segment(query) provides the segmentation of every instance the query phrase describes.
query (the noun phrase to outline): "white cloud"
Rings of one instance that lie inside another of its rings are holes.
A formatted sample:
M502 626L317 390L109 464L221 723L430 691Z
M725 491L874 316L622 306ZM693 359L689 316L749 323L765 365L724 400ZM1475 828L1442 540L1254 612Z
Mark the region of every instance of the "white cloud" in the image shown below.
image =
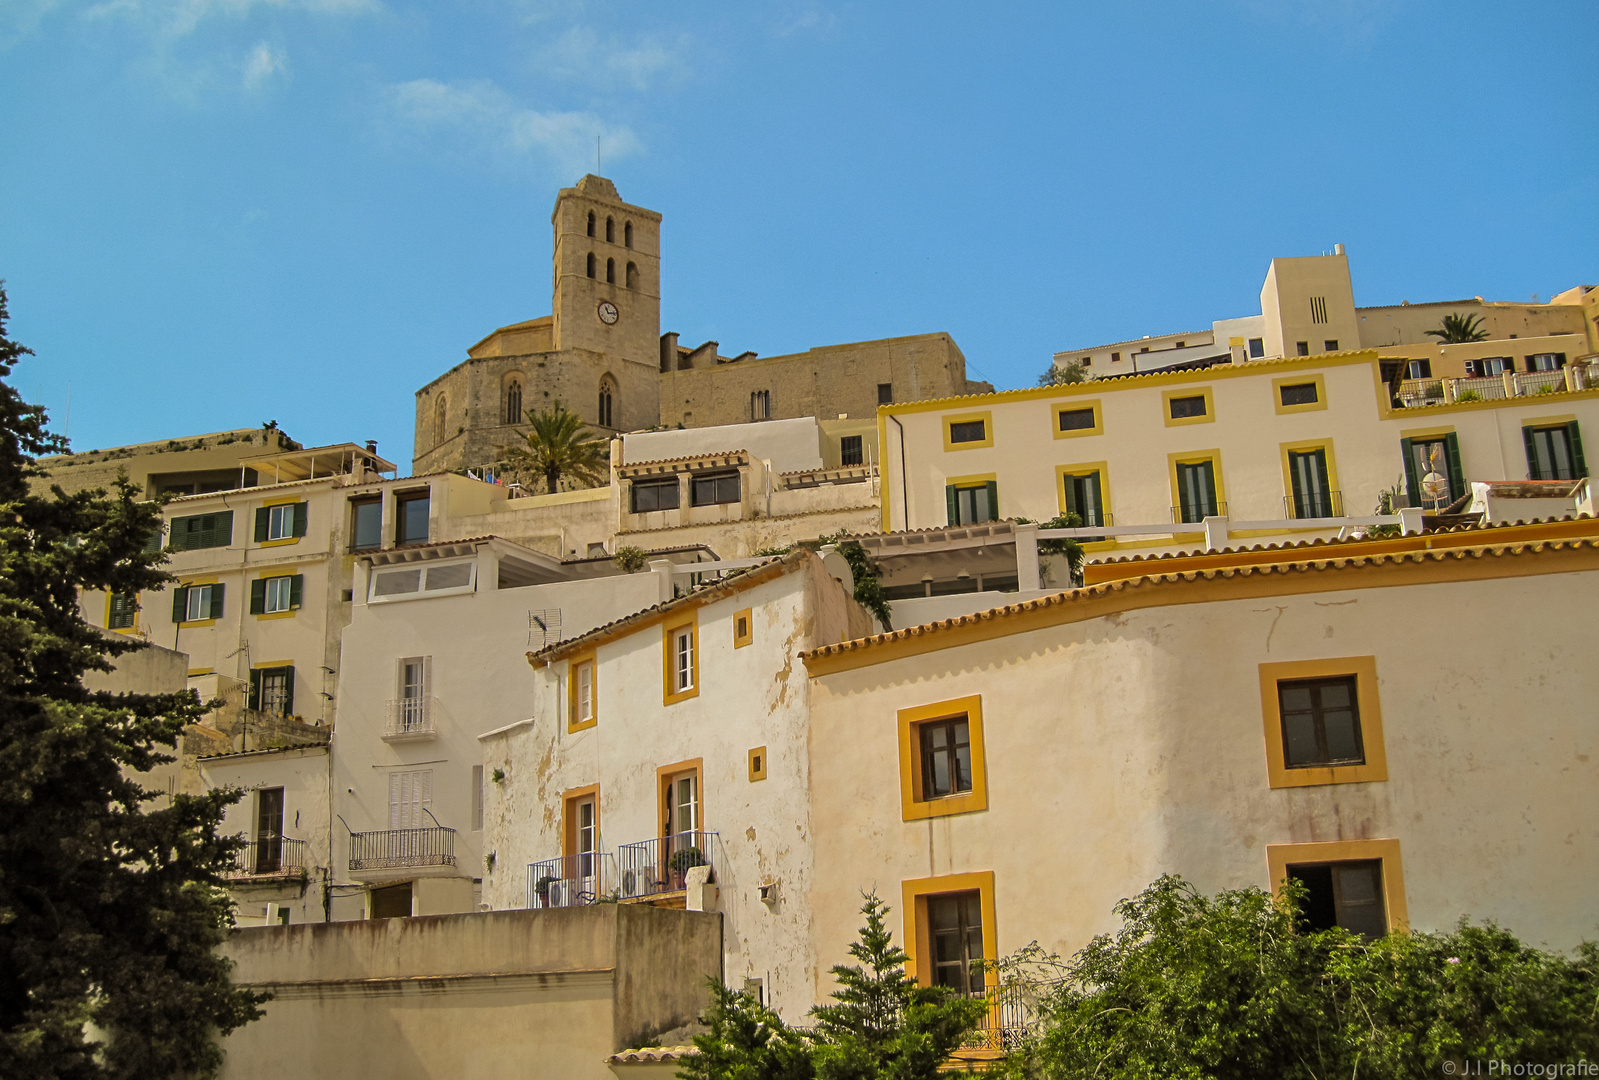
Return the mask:
M692 40L683 34L674 41L653 37L645 37L632 44L622 44L614 39L603 39L594 31L586 27L573 27L549 43L539 54L539 63L545 74L583 80L590 85L607 75L617 77L639 90L645 90L660 77L676 77L690 70L683 58L691 54Z
M286 74L286 58L282 52L275 50L265 42L260 42L254 46L244 63L243 74L243 85L248 90L257 90L263 87L273 76Z
M810 33L825 34L837 28L839 19L835 13L814 7L806 7L779 22L775 29L778 36L788 36L800 33Z
M591 112L541 111L520 106L496 84L482 79L451 84L431 79L419 79L387 87L387 104L391 119L404 130L439 140L457 152L513 164L531 159L543 159L565 175L586 171L593 167L596 136L601 137L606 161L633 155L641 149L638 139L626 126L611 126Z
M204 22L214 17L227 17L237 20L249 17L257 8L304 12L315 15L349 16L370 13L382 9L377 0L105 0L87 9L86 16L92 19L118 17L135 19L149 24L166 37L183 37L192 33Z

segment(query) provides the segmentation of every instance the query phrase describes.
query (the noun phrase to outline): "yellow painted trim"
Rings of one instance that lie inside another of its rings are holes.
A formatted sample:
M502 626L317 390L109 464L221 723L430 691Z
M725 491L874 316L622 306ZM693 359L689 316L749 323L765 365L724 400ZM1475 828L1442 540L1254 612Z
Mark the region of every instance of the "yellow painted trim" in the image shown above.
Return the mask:
M945 477L944 486L967 487L979 487L991 482L997 483L997 473L974 474L950 477Z
M943 428L944 450L949 451L966 450L993 446L994 432L992 412L986 410L979 412L964 412L943 417ZM951 439L951 428L953 424L978 421L984 422L985 439L981 440L956 443Z
M1406 931L1410 930L1399 839L1374 839L1312 843L1267 845L1266 850L1270 885L1273 895L1279 895L1289 867L1295 865L1381 859L1384 896L1389 931Z
M732 618L733 640L733 645L735 649L744 647L753 643L753 621L752 608L744 608L734 613ZM739 619L744 619L744 635L739 634Z
M203 575L191 578L183 578L179 580L177 588L188 588L194 586L200 586L221 583L219 575L213 574L208 575Z
M1574 422L1581 422L1576 414L1564 414L1557 416L1523 417L1519 422L1521 428L1534 428L1560 426Z
M1342 500L1342 489L1339 481L1333 442L1330 438L1294 441L1279 444L1280 463L1284 485L1283 492L1285 498L1291 499L1293 493L1292 474L1289 456L1290 452L1300 452L1319 449L1325 451L1329 488L1329 492L1339 492Z
M260 505L260 508L267 508L286 505L294 505L300 503L308 503L308 500L297 496L282 496L264 500Z
M995 876L993 871L978 871L906 880L902 881L902 946L907 954L906 972L921 985L931 985L932 972L921 967L919 958L931 955L930 929L926 912L927 898L948 893L974 891L979 893L983 932L984 961L999 959L995 905ZM999 986L998 968L989 965L986 971L987 986L991 992Z
M704 780L703 758L695 758L657 767L656 800L658 819L657 836L665 836L667 823L666 792L665 786L671 778L692 772L695 778L695 788L698 801L698 818L695 831L703 831L706 818L706 794Z
M186 676L192 678L216 674L214 667L189 669Z
M1456 433L1456 427L1452 426L1439 426L1411 429L1404 429L1399 432L1400 439L1434 439Z
M765 746L750 749L748 755L749 777L750 782L762 781L767 778L767 770L769 763Z
M900 773L903 820L911 821L987 810L986 759L984 751L981 695L974 695L899 710L897 714L900 757ZM925 722L953 717L962 713L967 716L972 772L972 789L968 793L924 800L921 789L922 773L917 729Z
M105 608L104 627L111 632L122 634L134 634L138 632L140 624L140 616L143 610L138 598L139 594L134 595L135 605L133 621L131 626L122 628L111 628L110 623L114 593L108 590L105 594L106 601Z
M1233 573L1186 572L1156 564L1142 566L1136 576L1042 598L987 613L892 633L845 652L807 652L802 658L813 677L857 669L957 647L1138 610L1219 601L1456 582L1599 571L1599 545L1590 540L1556 541L1530 550L1515 550L1523 541L1507 537L1498 545L1483 545L1491 550L1423 550L1406 552L1402 558L1365 561L1373 552L1366 547L1267 552L1271 565L1256 565L1239 558ZM1235 553L1218 555L1220 570ZM1553 524L1569 526L1585 523L1568 521Z
M275 540L269 540L261 542L255 546L258 548L278 547L298 544L304 537L289 537Z
M594 824L596 845L595 854L597 861L602 837L600 815L601 807L600 786L598 783L564 790L561 794L561 840L563 861L579 854L576 849L577 822L574 810L579 801L592 798L594 805Z
M1305 376L1287 376L1274 379L1272 385L1272 399L1276 414L1284 414L1325 410L1328 406L1324 375L1318 372ZM1312 403L1285 406L1282 402L1282 390L1284 386L1293 386L1302 385L1312 381L1316 388L1316 401Z
M1383 404L1387 401L1387 391L1379 380L1379 419L1390 420L1414 414L1437 415L1447 415L1470 410L1516 408L1547 401L1552 397L1564 402L1599 398L1599 388L1576 391L1561 390L1549 395L1537 395L1487 399L1479 401L1461 402L1404 408L1384 408Z
M1351 657L1266 663L1258 665L1269 785L1274 789L1366 782L1382 782L1388 779L1375 656ZM1279 681L1347 675L1355 675L1361 740L1366 760L1364 764L1305 768L1286 768L1278 687Z
M294 666L293 660L275 660L251 664L253 669L292 667Z
M1168 473L1171 500L1169 507L1180 507L1181 503L1179 482L1177 468L1178 464L1193 464L1205 461L1212 462L1216 499L1219 512L1226 513L1221 508L1227 504L1227 500L1220 448L1168 453ZM1189 525L1200 523L1179 523ZM1202 531L1196 535L1203 536Z
M1077 437L1094 436L1103 434L1103 416L1100 398L1084 400L1074 400L1062 403L1055 403L1051 409L1052 434L1055 439L1061 439ZM1060 414L1067 412L1081 411L1089 408L1092 412L1094 423L1091 428L1062 431L1060 427Z
M1162 392L1162 415L1165 426L1172 427L1214 422L1216 418L1213 398L1212 387L1208 385L1196 388L1180 388ZM1202 395L1205 403L1205 412L1204 416L1175 418L1171 414L1171 402L1177 398L1190 398Z
M697 609L686 613L662 623L663 677L663 705L670 705L698 696L700 685L700 644L698 640ZM689 627L692 641L692 686L684 690L673 692L674 661L672 645L674 632Z
M294 618L302 608L292 607L286 611L255 614L251 617L259 621Z
M1059 513L1064 514L1068 512L1064 492L1064 479L1069 476L1083 476L1095 473L1099 473L1102 512L1107 515L1113 514L1111 505L1108 461L1098 461L1055 466L1056 479L1055 488ZM1104 547L1113 546L1111 542L1105 542ZM1164 541L1158 546L1166 546Z
M191 621L183 621L178 624L181 629L203 628L215 626L217 624L217 620L213 618Z
M598 721L598 669L596 653L591 650L568 659L566 731L572 733L596 726ZM579 719L577 715L579 668L585 663L591 665L590 705L592 714L588 719Z

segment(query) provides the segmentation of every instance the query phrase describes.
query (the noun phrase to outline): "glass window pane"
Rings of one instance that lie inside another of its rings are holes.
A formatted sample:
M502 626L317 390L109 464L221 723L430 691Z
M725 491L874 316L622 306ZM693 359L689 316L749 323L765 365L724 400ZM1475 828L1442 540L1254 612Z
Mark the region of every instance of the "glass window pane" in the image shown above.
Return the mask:
M1318 762L1319 755L1313 719L1309 714L1293 714L1283 716L1283 725L1285 737L1285 762L1289 767Z
M1329 761L1353 761L1362 757L1354 714L1349 710L1324 713L1323 718Z
M1283 711L1308 712L1311 707L1311 696L1309 688L1304 686L1284 686L1280 692Z
M972 787L972 773L969 747L962 746L956 753L956 773L951 790L955 792L970 791Z

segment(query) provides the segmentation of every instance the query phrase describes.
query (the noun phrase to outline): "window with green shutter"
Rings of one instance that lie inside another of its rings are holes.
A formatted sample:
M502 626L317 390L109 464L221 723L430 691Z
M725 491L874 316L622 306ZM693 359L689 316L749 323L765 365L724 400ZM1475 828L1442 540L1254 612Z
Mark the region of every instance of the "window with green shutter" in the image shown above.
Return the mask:
M1063 476L1065 506L1068 513L1077 515L1084 527L1091 527L1107 525L1103 508L1101 474L1096 470L1080 474L1067 474Z
M303 537L307 531L308 517L308 503L300 502L258 508L255 512L254 529L254 540L260 543Z
M230 546L232 539L233 511L172 518L170 529L170 548L178 551Z
M294 680L294 669L292 665L252 669L248 705L250 709L273 714L287 716L293 714Z
M113 630L132 629L136 623L136 616L139 609L137 594L111 593L108 614L108 628Z
M1450 505L1468 492L1463 470L1457 433L1450 432L1443 435L1423 438L1402 439L1401 444L1408 501L1406 505L1419 508ZM1435 474L1447 481L1447 486L1431 496L1423 490L1423 482L1428 474Z
M975 524L999 519L997 499L997 483L993 481L976 484L947 485L946 490L946 505L949 524L954 525Z
M1574 421L1556 426L1523 428L1529 476L1531 480L1573 480L1588 476L1582 448L1578 424Z
M197 622L223 617L225 586L219 583L184 586L174 590L173 621L181 623Z
M295 610L302 606L303 586L303 575L285 575L258 579L251 583L250 614L275 614Z
M1288 456L1290 477L1292 488L1291 498L1293 518L1299 519L1334 517L1325 449L1318 448L1307 451L1289 451Z
M1178 463L1176 467L1178 485L1179 505L1176 509L1181 523L1200 523L1207 517L1218 515L1220 509L1216 495L1213 461L1208 460L1196 462Z

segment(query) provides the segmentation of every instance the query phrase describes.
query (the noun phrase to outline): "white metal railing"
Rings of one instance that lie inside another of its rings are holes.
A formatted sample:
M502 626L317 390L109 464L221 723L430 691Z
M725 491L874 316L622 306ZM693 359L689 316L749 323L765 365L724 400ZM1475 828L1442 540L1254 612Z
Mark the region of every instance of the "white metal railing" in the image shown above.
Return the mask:
M1498 400L1584 390L1599 384L1599 362L1579 361L1557 370L1521 372L1506 371L1498 375L1478 377L1406 380L1401 383L1396 396L1401 407L1412 408L1479 400Z
M435 719L438 709L437 699L426 695L389 699L383 739L398 740L429 737L435 734Z

